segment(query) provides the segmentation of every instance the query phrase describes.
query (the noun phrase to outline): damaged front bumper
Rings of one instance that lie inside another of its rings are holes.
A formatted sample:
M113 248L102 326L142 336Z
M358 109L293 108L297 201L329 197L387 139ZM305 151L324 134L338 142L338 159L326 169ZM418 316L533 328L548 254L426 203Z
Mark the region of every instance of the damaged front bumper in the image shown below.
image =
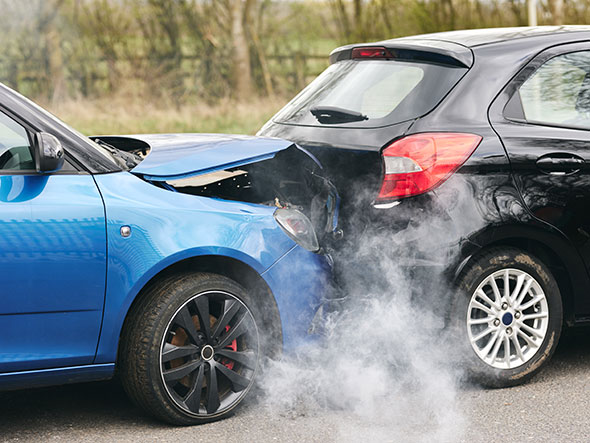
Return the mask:
M281 320L283 337L283 352L288 353L303 344L309 341L309 330L315 315L326 299L330 298L333 290L332 279L332 261L328 255L313 253L299 246L295 246L269 268L262 275L275 297Z

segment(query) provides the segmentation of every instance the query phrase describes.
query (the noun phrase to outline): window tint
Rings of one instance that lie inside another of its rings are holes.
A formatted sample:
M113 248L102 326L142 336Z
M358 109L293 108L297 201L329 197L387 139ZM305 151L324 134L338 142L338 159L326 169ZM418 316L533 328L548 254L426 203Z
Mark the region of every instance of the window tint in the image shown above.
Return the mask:
M563 55L552 58L539 68L521 87L519 92L524 114L526 120L534 123L543 123L560 126L590 129L590 51L583 51Z
M459 67L411 61L359 60L344 60L331 65L305 89L273 117L273 121L297 125L321 126L334 124L345 127L375 127L394 124L424 115L436 106L468 69ZM322 121L313 115L314 108L337 108L364 116L358 121Z
M22 126L4 114L0 112L0 170L35 170L35 164L31 153L31 149L27 132Z
M383 76L376 76L373 83L367 82L369 86L365 88L361 95L360 112L367 115L368 119L383 118L397 108L401 102L420 82L424 75L424 71L418 67L412 66L400 66L395 70L391 69L385 70L388 66L382 64Z

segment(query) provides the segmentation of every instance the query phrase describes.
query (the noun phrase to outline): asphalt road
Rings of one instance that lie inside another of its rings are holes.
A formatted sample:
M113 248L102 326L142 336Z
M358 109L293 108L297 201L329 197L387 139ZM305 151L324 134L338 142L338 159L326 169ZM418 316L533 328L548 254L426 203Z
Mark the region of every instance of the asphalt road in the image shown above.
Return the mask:
M289 412L275 413L266 406L262 398L256 399L233 417L224 421L196 427L168 427L147 417L127 400L121 387L115 381L0 393L0 441L51 441L110 442L179 441L256 442L403 441L526 442L579 442L590 441L590 331L581 331L564 337L550 365L542 374L526 385L510 389L492 390L464 387L458 391L455 402L457 410L441 425L411 412L412 405L397 404L397 410L409 412L385 421L375 421L344 410L328 409L306 411L305 407ZM411 399L402 396L401 401L411 403Z

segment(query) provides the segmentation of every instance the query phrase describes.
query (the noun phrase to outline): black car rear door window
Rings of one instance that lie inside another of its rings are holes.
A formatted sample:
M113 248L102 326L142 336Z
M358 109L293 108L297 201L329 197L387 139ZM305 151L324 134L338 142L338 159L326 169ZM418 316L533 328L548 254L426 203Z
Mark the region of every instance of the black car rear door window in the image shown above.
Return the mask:
M530 123L573 128L590 129L590 51L581 51L559 55L552 58L539 67L521 86L513 99L519 99L522 106L522 117ZM514 112L507 109L508 114ZM507 115L507 117L515 117L515 115Z

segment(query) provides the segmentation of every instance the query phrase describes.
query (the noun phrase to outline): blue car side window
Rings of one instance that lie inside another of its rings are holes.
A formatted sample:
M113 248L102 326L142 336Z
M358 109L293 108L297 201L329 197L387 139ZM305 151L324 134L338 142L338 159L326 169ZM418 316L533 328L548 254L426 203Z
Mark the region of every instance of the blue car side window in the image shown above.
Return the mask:
M31 148L27 131L19 124L0 111L0 170L17 170L22 171L35 170L35 163L31 152Z

